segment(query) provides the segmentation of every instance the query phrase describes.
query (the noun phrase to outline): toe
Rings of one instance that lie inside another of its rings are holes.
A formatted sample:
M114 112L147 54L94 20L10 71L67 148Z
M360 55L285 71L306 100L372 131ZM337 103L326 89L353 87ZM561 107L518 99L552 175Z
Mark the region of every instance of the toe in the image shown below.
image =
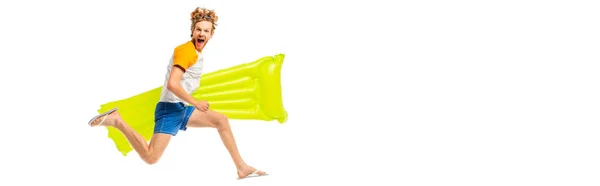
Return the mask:
M106 117L106 115L104 116L99 117L94 120L93 121L90 125L93 127L98 126L104 117Z
M240 170L238 171L238 175L240 178L244 178L250 176L254 174L258 176L268 175L267 174L267 173L261 170L251 167L247 167L242 170Z

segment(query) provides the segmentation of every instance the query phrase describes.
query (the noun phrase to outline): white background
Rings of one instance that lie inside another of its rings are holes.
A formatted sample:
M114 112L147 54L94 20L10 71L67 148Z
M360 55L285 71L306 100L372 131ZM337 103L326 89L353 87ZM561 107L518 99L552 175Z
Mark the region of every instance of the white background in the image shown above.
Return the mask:
M0 185L52 185L56 184L101 185L297 185L320 184L404 185L600 185L599 114L600 108L599 67L600 32L598 6L589 1L390 1L235 1L55 1L4 1L0 2L2 114L0 141ZM101 104L131 96L161 85L172 49L189 39L189 15L197 5L215 9L220 18L215 35L204 50L206 73L279 53L286 53L282 74L284 106L289 113L289 121L281 126L275 121L231 121L242 157L251 165L268 172L272 176L238 181L233 163L214 129L190 129L174 138L158 165L145 165L134 152L125 157L121 156L103 128L90 128L86 125Z

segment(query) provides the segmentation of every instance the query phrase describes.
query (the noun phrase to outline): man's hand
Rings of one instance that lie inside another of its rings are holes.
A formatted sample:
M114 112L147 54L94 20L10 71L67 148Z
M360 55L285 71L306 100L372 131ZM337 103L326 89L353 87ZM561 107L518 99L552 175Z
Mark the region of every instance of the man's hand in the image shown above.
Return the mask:
M194 107L199 110L203 112L206 112L208 110L209 106L208 102L204 100L200 101L199 101L194 104Z

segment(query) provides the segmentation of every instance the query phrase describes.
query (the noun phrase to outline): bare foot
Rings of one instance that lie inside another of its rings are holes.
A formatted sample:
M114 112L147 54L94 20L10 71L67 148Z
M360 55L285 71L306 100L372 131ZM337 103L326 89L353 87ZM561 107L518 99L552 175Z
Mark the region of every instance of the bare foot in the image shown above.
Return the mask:
M238 174L238 178L244 178L248 176L253 173L253 172L257 170L256 168L250 166L246 166L238 170L237 172ZM267 173L263 171L258 171L255 173L259 176L267 175Z
M104 116L96 118L90 125L92 126L90 127L95 127L99 125L102 122L101 126L110 126L115 127L116 122L120 116L119 117L118 111L114 111L114 112ZM104 120L103 122L101 121Z

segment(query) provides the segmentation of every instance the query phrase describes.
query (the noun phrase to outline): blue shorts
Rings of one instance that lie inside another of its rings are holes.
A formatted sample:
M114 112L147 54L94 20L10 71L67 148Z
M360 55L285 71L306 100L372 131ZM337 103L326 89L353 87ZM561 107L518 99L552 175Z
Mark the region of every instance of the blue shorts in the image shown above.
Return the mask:
M187 128L187 124L188 120L195 108L192 106L187 106L180 102L176 103L164 102L158 102L156 106L155 113L155 122L154 133L163 133L170 134L174 136L178 133L179 130L185 131Z

